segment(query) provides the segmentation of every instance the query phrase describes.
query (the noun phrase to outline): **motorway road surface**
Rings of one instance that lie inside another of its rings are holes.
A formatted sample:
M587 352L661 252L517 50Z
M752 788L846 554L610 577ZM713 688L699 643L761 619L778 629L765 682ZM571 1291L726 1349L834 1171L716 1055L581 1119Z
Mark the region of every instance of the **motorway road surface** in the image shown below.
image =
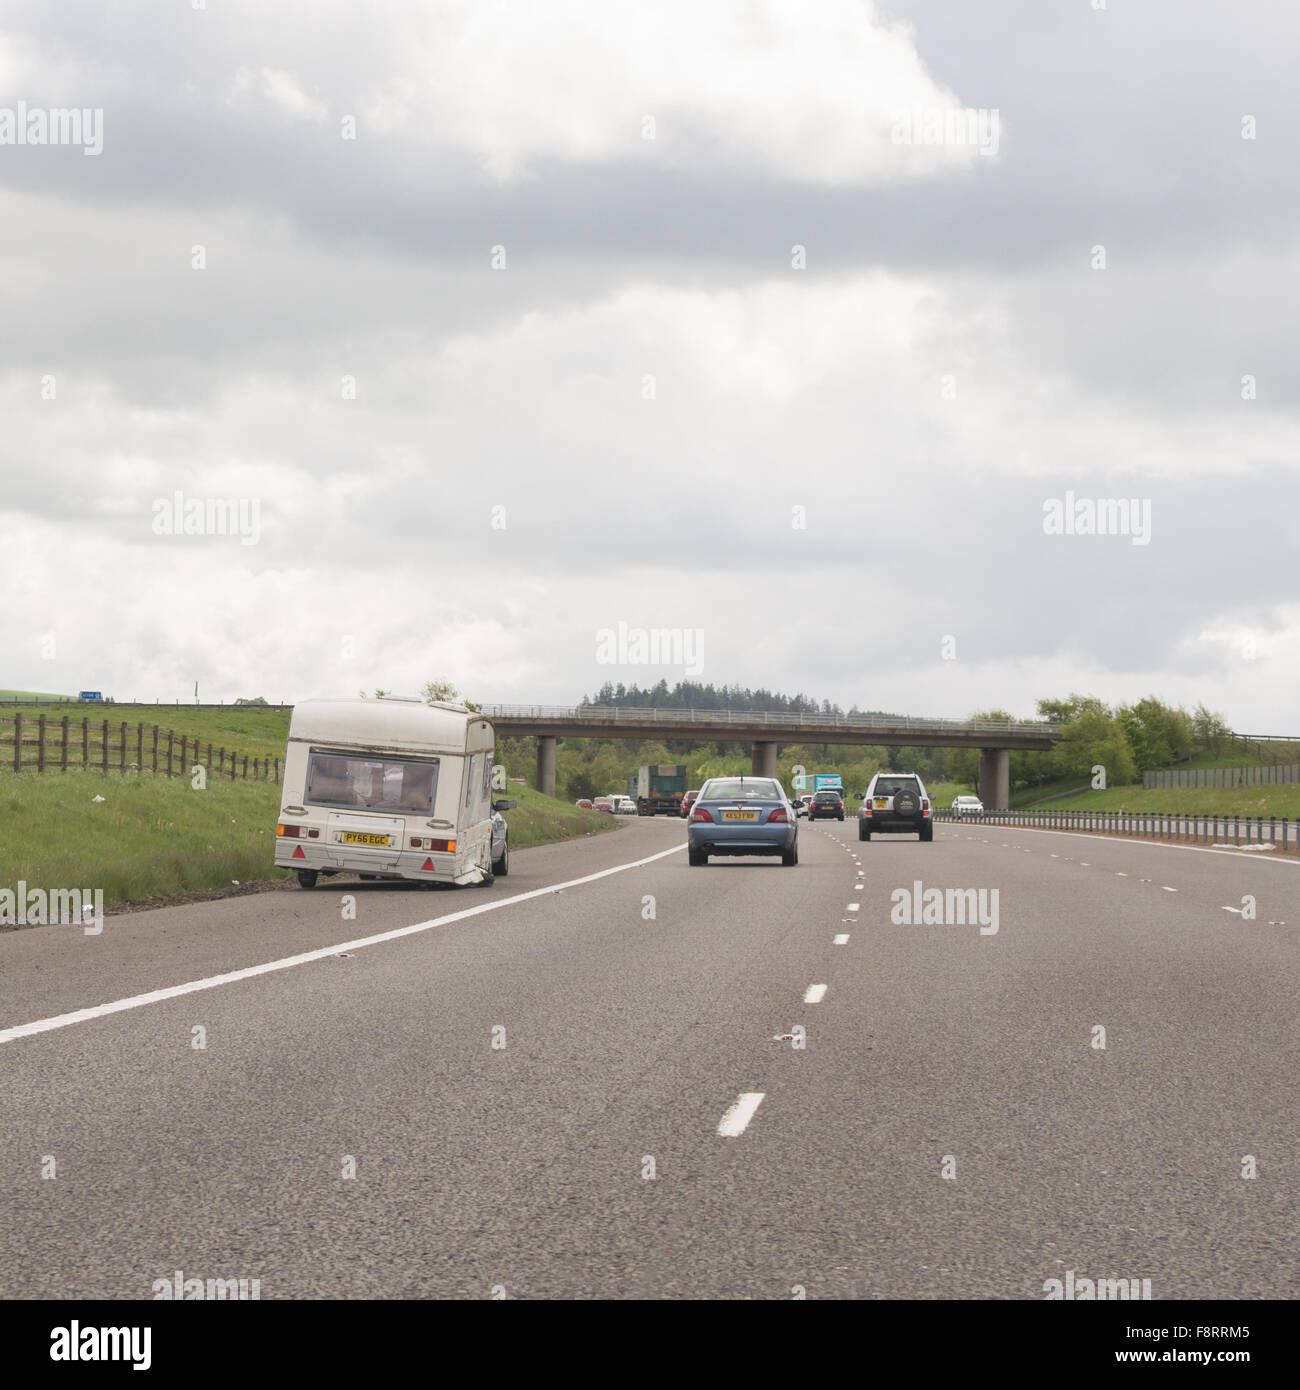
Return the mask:
M156 1278L258 1278L261 1297L696 1298L878 1297L1036 1299L1051 1278L1149 1278L1154 1299L1295 1297L1300 1286L1296 1247L1300 865L1251 856L978 825L939 825L932 845L899 836L858 844L854 822L800 824L800 866L744 859L688 868L681 822L638 818L615 834L513 854L510 878L469 891L343 883L110 918L97 938L68 926L0 935L1 1198L0 1293L7 1298L150 1298ZM893 922L891 893L923 887L998 889L998 927ZM106 1013L100 1006L233 972L229 981ZM342 944L431 921L433 926L339 953ZM302 953L307 961L248 975L238 972ZM344 893L355 894L356 920L342 917Z

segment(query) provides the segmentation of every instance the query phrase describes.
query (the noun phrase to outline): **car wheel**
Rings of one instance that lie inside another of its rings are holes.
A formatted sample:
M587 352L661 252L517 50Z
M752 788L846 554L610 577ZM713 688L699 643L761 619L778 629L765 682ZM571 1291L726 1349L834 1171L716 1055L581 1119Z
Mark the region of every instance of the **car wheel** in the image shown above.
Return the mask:
M709 857L707 853L688 849L688 862L690 866L707 866Z
M504 877L508 875L508 835L506 839L503 843L502 853L499 859L492 862L492 870L495 877Z
M842 823L844 822L845 818L843 814L838 816L838 820Z
M920 828L919 836L921 841L933 841L933 826L928 826Z
M870 841L873 832L864 825L860 824L859 829L859 839L862 841Z
M798 858L797 839L796 842L789 851L783 851L781 857L783 866L796 866L798 863Z
M318 871L312 870L298 870L297 875L298 881L301 887L305 889L312 889L317 885L318 877Z

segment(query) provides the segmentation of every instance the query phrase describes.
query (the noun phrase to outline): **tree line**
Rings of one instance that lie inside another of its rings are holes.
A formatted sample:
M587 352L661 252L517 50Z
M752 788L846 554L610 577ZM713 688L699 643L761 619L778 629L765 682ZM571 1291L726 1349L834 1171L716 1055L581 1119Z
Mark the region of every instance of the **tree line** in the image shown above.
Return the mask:
M1096 768L1103 768L1106 786L1136 783L1145 771L1171 766L1203 748L1218 754L1232 733L1221 717L1200 705L1192 713L1149 696L1130 705L1110 706L1095 696L1075 695L1038 700L1037 715L1063 726L1063 740L1050 752L1012 752L1009 763L1013 790L1067 781L1080 786L1092 784ZM696 787L707 777L749 772L750 745L674 739L648 741L635 745L622 740L596 737L558 740L556 755L556 793L568 801L625 790L628 775L642 764L673 763L687 765L687 786ZM876 770L917 771L927 784L951 783L974 791L978 773L977 749L812 744L782 745L778 758L778 774L789 789L794 767L802 765L808 772L840 772L848 791L862 791ZM663 680L646 688L606 682L595 695L582 697L581 705L677 709L776 710L834 715L887 713L849 708L800 694L683 681L670 688ZM506 764L511 775L534 777L535 740L505 738L498 744L498 760ZM984 710L972 718L1012 719L1005 710Z

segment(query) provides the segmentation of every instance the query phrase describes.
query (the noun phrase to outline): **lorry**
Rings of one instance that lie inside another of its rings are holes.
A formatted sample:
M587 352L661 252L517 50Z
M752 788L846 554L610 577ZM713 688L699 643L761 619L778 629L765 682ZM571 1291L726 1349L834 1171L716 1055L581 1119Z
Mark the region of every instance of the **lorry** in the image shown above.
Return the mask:
M644 765L628 777L628 795L637 802L637 815L643 816L661 814L680 815L681 803L686 790L686 765Z
M516 806L513 800L492 800L495 739L493 724L463 706L394 697L372 699L308 699L295 704L289 728L273 863L296 872L301 887L314 889L320 876L357 873L363 878L458 884L487 884L508 872L507 827L500 813Z
M836 790L844 798L844 791L841 774L833 773L797 774L793 779L796 796L806 794L812 795L821 790Z

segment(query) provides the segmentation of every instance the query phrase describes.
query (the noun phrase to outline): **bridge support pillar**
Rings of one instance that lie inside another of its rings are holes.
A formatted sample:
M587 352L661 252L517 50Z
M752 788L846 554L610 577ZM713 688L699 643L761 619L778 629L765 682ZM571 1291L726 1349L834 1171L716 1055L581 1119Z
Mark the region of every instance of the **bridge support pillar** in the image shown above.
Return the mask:
M777 744L773 742L754 742L752 746L751 765L751 775L776 778L777 774Z
M981 749L979 757L978 794L986 810L1003 811L1009 809L1009 749Z
M537 743L536 787L542 794L553 797L555 792L556 736L538 735Z

